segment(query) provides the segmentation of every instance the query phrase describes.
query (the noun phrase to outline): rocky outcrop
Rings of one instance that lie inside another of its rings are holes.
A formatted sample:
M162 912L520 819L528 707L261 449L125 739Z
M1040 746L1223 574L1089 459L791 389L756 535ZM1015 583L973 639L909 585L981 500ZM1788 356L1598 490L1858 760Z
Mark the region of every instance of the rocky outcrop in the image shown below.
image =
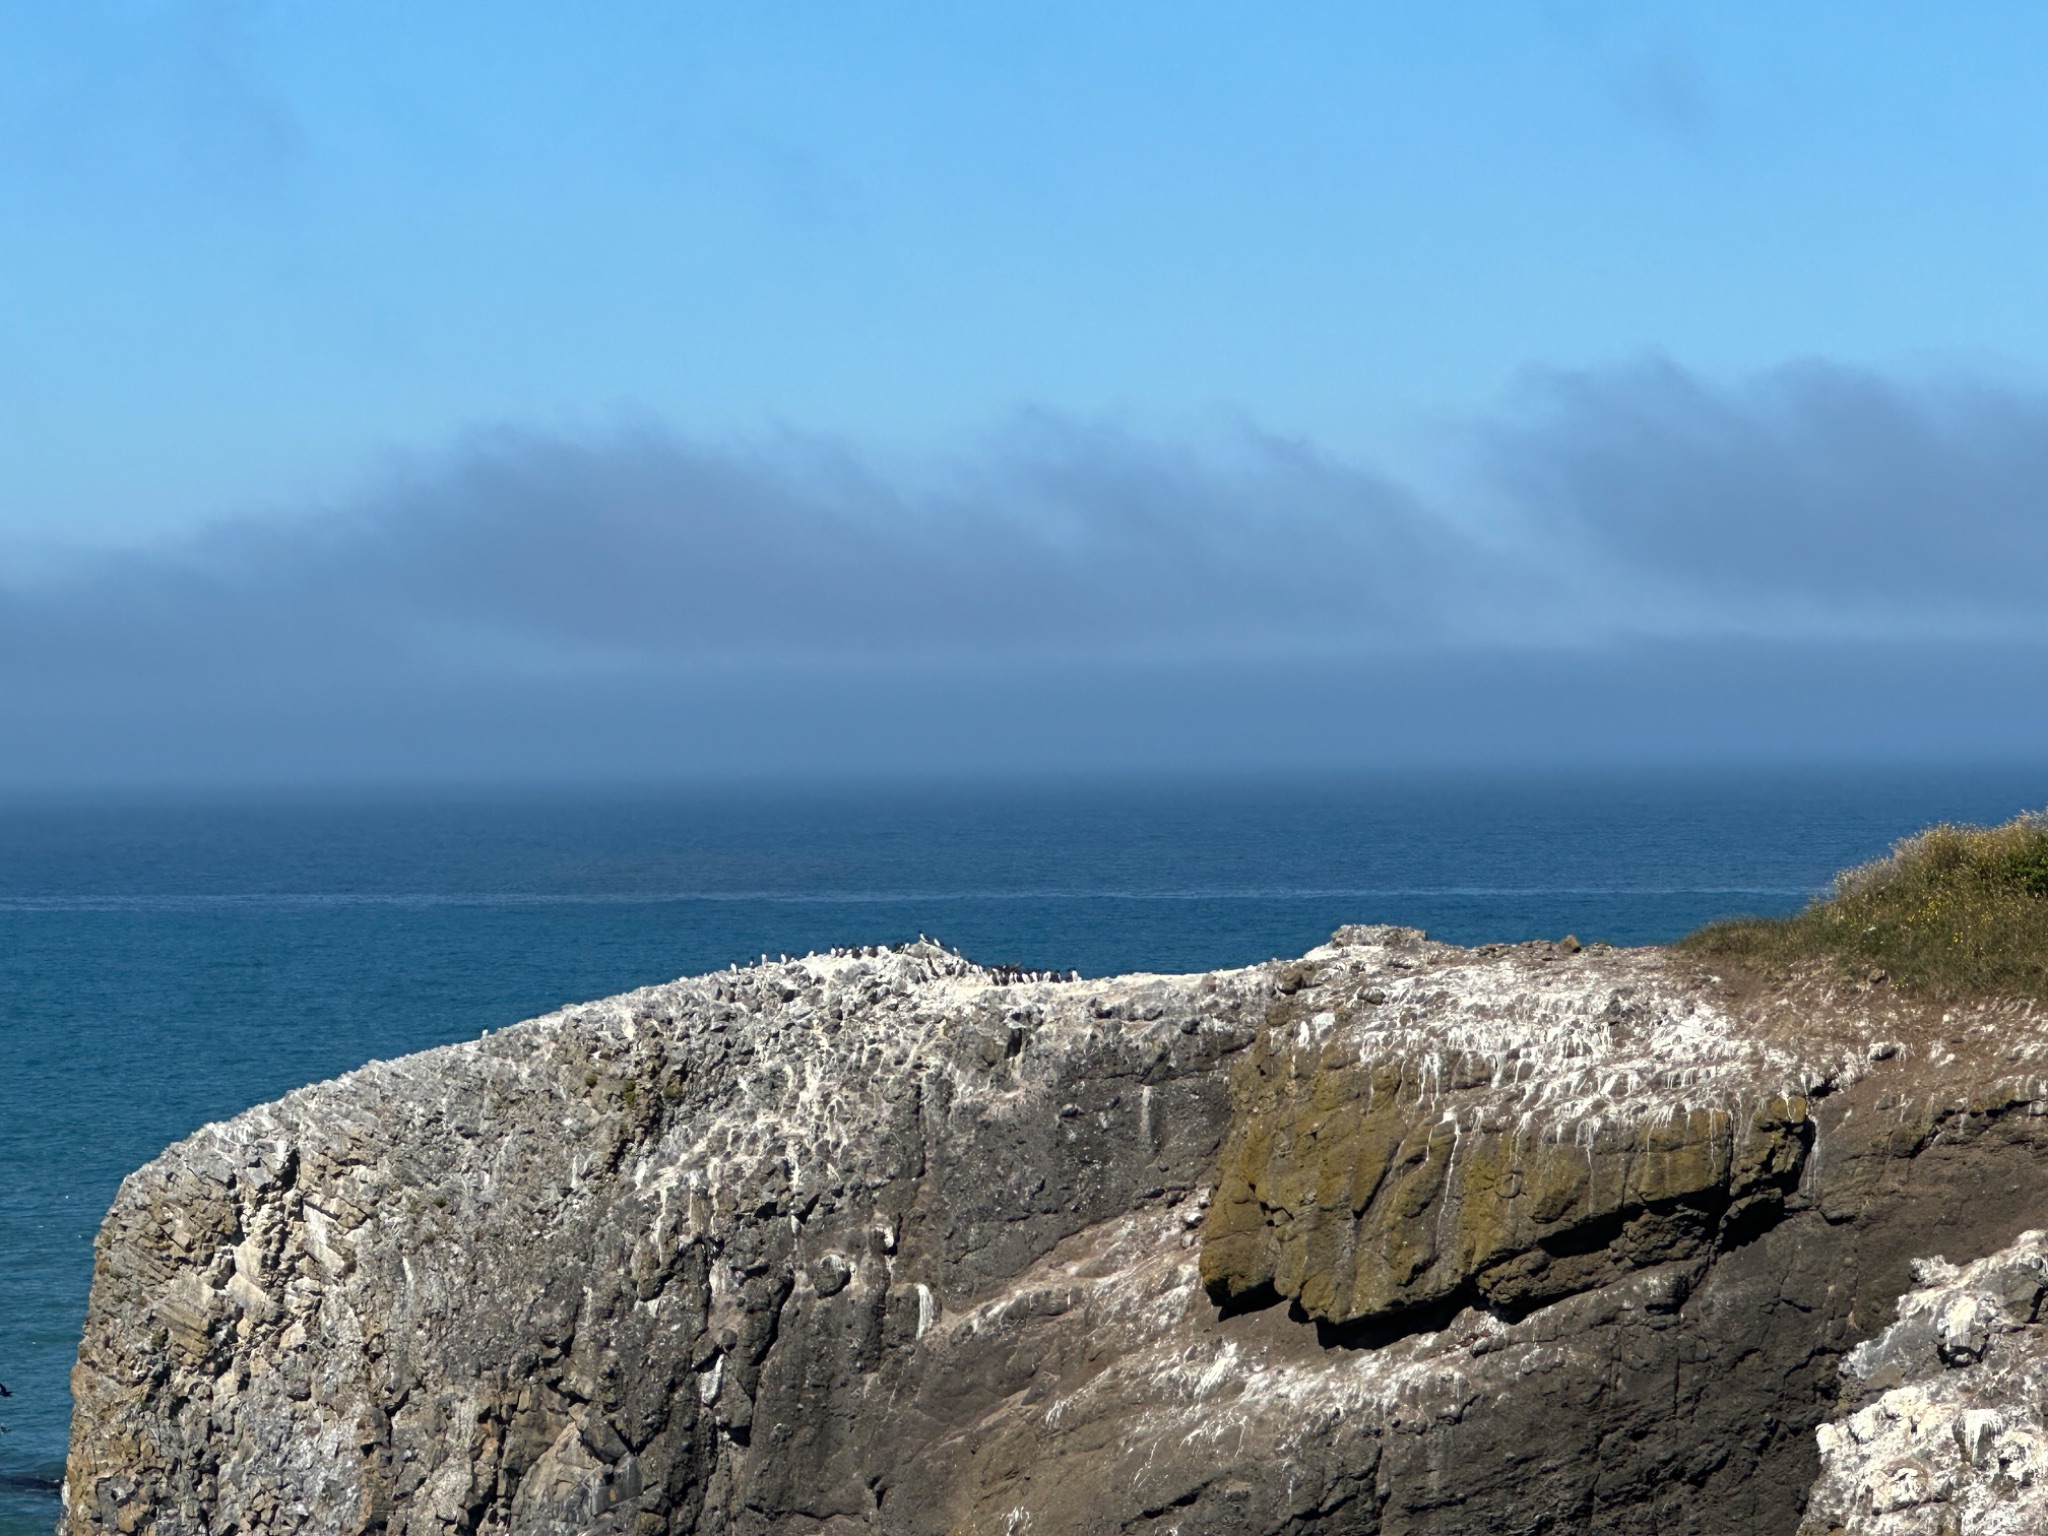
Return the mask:
M1471 1304L1511 1316L1642 1267L1691 1258L1712 1248L1724 1230L1773 1221L1796 1183L1811 1135L1807 1090L1837 1080L1840 1068L1741 1030L1649 955L1600 955L1572 964L1518 965L1427 949L1418 936L1373 934L1383 952L1366 968L1310 960L1282 975L1290 993L1250 1052L1204 1243L1203 1274L1213 1291L1232 1300L1270 1292L1329 1324L1359 1324Z
M700 977L555 1014L469 1044L369 1067L200 1132L127 1180L104 1225L79 1367L65 1522L72 1533L817 1533L1794 1532L1820 1466L1815 1429L1841 1408L1837 1363L1888 1318L1912 1253L1990 1254L2040 1218L2047 1031L2024 1006L1931 1011L1874 990L1744 989L1661 953L1536 945L1460 951L1401 929L1347 929L1301 960L1203 976L1065 980L980 969L934 946L825 955Z
M1852 1411L1817 1432L1822 1468L1799 1536L2030 1536L2048 1529L2048 1323L2041 1311L2048 1294L2048 1235L2031 1230L2007 1248L1960 1268L1936 1256L1914 1264L1917 1287L1898 1302L1898 1322L1851 1352L1842 1368Z

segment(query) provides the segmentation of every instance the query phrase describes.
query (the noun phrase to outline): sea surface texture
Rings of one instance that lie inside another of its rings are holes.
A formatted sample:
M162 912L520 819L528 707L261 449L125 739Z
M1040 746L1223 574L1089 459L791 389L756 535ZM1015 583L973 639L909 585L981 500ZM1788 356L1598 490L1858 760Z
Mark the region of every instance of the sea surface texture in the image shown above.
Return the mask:
M1304 951L1343 922L1400 922L1461 943L1564 935L1628 945L1668 940L1719 914L1789 911L1839 870L1933 819L1996 820L2048 800L2048 771L1803 772L1799 773L1393 777L798 790L17 801L0 807L0 1169L0 1376L14 1393L0 1408L0 1536L50 1529L67 1428L66 1376L84 1307L94 1230L122 1175L200 1124L375 1059L458 1040L570 1002L776 953L934 936L980 961L1103 973L1210 969Z

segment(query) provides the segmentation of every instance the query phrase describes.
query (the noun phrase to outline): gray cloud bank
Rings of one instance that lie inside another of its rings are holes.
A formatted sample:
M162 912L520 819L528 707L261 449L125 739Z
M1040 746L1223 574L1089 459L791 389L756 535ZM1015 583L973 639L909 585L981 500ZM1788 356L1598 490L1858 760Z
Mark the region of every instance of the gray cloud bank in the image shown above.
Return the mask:
M1907 383L1815 364L1727 388L1654 363L1599 373L1534 375L1460 439L1460 491L1429 490L1252 428L1180 440L1035 415L946 460L892 465L801 436L715 447L644 429L593 441L503 430L393 473L355 505L218 526L199 539L0 586L0 780L20 783L686 775L1754 758L2048 756L2048 394L1988 385Z

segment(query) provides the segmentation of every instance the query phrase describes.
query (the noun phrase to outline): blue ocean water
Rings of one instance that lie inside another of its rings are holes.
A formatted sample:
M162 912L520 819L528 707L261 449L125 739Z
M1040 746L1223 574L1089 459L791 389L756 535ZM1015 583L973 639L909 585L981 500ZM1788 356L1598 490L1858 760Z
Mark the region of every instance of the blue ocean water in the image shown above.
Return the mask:
M1720 914L1789 911L1841 869L1933 819L1995 820L2048 802L2048 769L1534 775L1474 774L743 790L397 794L0 803L0 1376L15 1393L0 1406L0 1536L50 1529L68 1422L66 1378L85 1301L94 1229L123 1174L198 1125L369 1060L450 1042L574 1001L768 954L933 935L981 960L1103 972L1209 968L1299 952L1345 921L1407 922L1461 943L1574 934L1619 943L1662 942Z

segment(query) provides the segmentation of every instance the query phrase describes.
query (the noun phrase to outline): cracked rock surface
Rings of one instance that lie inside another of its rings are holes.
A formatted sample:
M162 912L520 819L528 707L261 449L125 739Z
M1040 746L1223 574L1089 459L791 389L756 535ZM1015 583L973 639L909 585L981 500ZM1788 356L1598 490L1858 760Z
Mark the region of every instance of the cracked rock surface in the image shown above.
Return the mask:
M982 969L930 943L733 969L566 1010L471 1043L371 1066L202 1130L126 1180L102 1230L80 1362L64 1521L72 1536L424 1533L1146 1533L1787 1532L1797 1529L1821 1465L1815 1429L1841 1410L1839 1363L1890 1316L1913 1253L1991 1254L2041 1218L2048 1023L2021 1004L1938 1011L1820 983L1747 990L1659 952L1433 945L1411 930L1356 928L1300 959L1202 976L1061 979ZM2002 1371L2008 1333L1987 1333L1973 1370Z
M2048 1295L2048 1234L2030 1230L2005 1249L1961 1267L1937 1257L1915 1263L1918 1286L1899 1300L1897 1322L1850 1354L1842 1366L1852 1411L1817 1431L1822 1467L1800 1536L2023 1536L2048 1530L2048 1321L2041 1312Z
M1316 951L1284 979L1308 999L1275 1010L1249 1061L1204 1245L1203 1275L1221 1295L1279 1294L1316 1319L1348 1325L1471 1300L1515 1314L1641 1267L1694 1256L1713 1245L1724 1225L1773 1220L1795 1186L1811 1135L1806 1092L1844 1073L1809 1042L1744 1030L1649 953L1600 956L1570 965L1475 955L1375 931L1377 963L1345 965L1351 945Z

